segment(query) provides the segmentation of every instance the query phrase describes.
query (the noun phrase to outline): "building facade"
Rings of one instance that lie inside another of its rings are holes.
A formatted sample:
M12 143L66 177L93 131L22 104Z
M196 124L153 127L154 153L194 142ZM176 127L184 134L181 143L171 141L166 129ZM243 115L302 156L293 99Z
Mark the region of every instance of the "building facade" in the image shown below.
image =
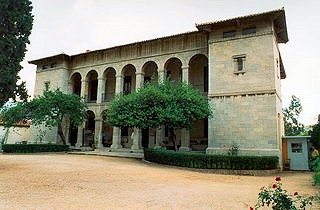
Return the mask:
M191 130L182 129L176 131L176 138L181 151L200 150L210 153L226 153L233 143L240 146L240 154L247 155L276 155L281 157L281 137L283 136L281 96L281 80L286 77L278 45L288 41L284 8L272 11L219 21L200 24L196 24L196 31L98 50L72 55L60 54L35 60L28 62L37 66L35 96L42 94L44 90L59 88L66 93L76 94L84 98L88 107L86 121L80 126L76 128L70 127L66 121L65 132L70 144L77 147L90 145L93 141L97 141L99 148L108 148L113 149L126 148L134 150L149 147L172 146L169 140L170 132L165 128L151 128L143 130L113 127L103 122L102 113L108 106L108 102L114 95L122 92L127 95L143 85L145 81L155 78L159 81L166 77L179 81L184 81L193 85L209 98L214 108L214 117L196 122ZM59 140L56 130L47 131L46 139ZM38 129L33 129L34 136Z

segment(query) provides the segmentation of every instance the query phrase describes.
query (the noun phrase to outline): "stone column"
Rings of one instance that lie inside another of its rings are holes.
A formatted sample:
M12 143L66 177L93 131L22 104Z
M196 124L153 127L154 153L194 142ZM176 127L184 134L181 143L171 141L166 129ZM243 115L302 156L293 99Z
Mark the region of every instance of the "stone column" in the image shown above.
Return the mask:
M81 95L80 95L83 99L84 97L85 103L87 100L87 82L88 84L87 80L82 80L81 83Z
M141 149L142 147L142 134L141 129L135 128L134 129L134 133L133 140L131 148L133 150ZM144 73L140 72L138 73L136 73L136 90L143 86L144 82Z
M95 121L95 129L94 142L95 144L97 140L97 144L96 147L99 149L103 149L102 138L102 127L103 123L101 118L96 118Z
M134 129L134 133L133 140L131 148L133 150L137 150L142 148L141 142L142 138L141 129L135 128Z
M181 129L181 145L179 149L179 151L190 151L190 134L189 130L188 130L184 128L185 129Z
M112 144L110 148L115 149L117 149L122 148L121 143L121 129L118 127L113 127L113 131ZM119 93L123 92L123 81L124 77L121 75L116 75L116 85L115 94L119 94Z
M137 73L136 76L136 90L143 86L144 82L144 73Z
M166 75L165 69L159 69L158 72L158 83L162 83L165 79Z
M123 92L123 83L124 77L121 75L116 75L116 85L115 94L117 94Z
M105 81L106 80L102 77L103 78L99 77L98 79L97 95L97 102L98 104L103 102L104 98Z
M165 128L164 126L160 126L162 127L156 130L156 146L155 144L154 148L161 148L161 144L162 146L164 139L165 141Z
M189 66L187 65L188 66L183 66L181 67L182 71L182 82L190 83L189 82Z
M118 127L113 127L113 133L112 142L113 140L111 147L113 149L117 149L122 148L121 143L121 129Z
M78 126L78 130L77 139L76 147L78 147L78 148L82 146L83 146L83 128L85 127L85 123L81 124L83 125Z

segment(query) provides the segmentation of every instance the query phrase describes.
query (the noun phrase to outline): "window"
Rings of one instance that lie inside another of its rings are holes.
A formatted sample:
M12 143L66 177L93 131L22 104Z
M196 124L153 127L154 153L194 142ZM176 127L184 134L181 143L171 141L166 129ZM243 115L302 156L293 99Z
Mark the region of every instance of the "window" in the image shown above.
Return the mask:
M223 32L223 38L226 38L235 37L236 33L236 30L232 30L232 31Z
M302 153L303 149L302 148L302 143L291 143L291 147L292 153Z
M237 55L233 56L234 66L234 73L244 73L245 71L245 61L246 55L242 54L243 55Z
M44 87L45 91L49 91L50 87L50 82L48 81L46 82L44 82Z
M47 65L43 65L42 67L43 71L44 69L48 69L50 67Z
M242 35L244 35L255 34L256 32L256 27L249 27L251 28L246 28L242 30Z
M54 68L58 65L56 63L52 63L50 66L50 68Z

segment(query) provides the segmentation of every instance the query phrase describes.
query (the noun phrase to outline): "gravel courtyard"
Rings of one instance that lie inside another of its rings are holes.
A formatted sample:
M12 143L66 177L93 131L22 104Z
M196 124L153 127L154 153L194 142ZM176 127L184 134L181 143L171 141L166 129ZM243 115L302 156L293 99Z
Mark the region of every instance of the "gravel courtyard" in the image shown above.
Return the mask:
M249 209L245 204L253 205L256 201L260 187L273 183L275 175L259 177L249 176L238 176L209 174L146 163L131 159L93 156L58 154L44 154L42 155L0 155L0 209L133 209L215 209L219 210L242 209ZM283 180L284 187L291 193L295 191L305 195L314 195L317 190L312 184L311 172L285 172L280 174Z

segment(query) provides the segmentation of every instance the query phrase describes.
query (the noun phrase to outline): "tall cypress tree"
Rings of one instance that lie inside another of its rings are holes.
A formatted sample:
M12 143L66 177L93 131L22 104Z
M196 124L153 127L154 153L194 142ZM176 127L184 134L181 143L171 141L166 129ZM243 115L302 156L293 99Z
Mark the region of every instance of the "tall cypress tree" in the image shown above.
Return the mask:
M25 82L23 82L17 86L17 81L21 78L17 75L22 68L20 64L24 58L26 51L26 44L29 44L29 36L31 33L33 23L32 6L30 0L0 0L0 108L11 98L14 100L18 99L23 100L27 100L27 96L28 98Z

